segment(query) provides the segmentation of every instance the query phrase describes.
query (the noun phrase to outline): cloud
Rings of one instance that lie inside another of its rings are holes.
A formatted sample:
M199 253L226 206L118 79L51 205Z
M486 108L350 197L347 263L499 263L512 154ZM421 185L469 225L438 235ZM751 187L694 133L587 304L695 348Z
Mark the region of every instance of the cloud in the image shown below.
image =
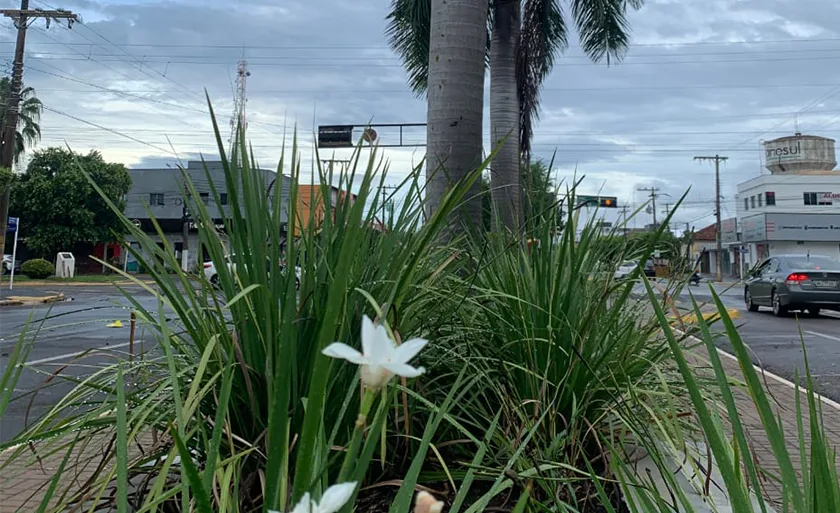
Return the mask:
M346 0L247 0L235 3L218 0L72 0L60 6L81 14L85 22L71 29L34 25L28 37L25 83L35 88L49 110L43 114L43 146L67 143L80 152L98 148L106 158L134 166L154 166L215 154L216 145L204 92L210 96L224 142L229 136L237 61L244 56L248 61L248 137L262 166L274 168L284 144L288 153L296 130L303 171L310 172L313 155L312 133L317 124L416 123L425 121L426 104L407 89L404 71L385 43L384 18L391 0L350 1ZM657 205L660 210L691 188L676 222L710 223L715 189L712 168L692 160L695 155L720 154L730 157L722 169L723 213L734 215L736 184L761 172L759 141L792 133L797 123L803 132L835 137L840 126L840 55L840 5L830 0L813 0L794 8L780 0L648 0L643 9L630 15L634 43L624 61L616 65L592 64L574 44L557 63L544 88L542 110L533 143L535 157L553 159L557 182L586 176L581 190L615 196L634 209L647 199L638 188L658 186L663 194ZM423 155L423 147L382 149L389 162L391 184L408 177ZM0 54L11 59L13 32L0 30ZM423 142L426 131L414 128L404 131L404 142ZM382 144L399 142L399 130L379 129ZM321 151L321 158L349 158L351 150ZM51 4L33 0L33 7L47 8Z

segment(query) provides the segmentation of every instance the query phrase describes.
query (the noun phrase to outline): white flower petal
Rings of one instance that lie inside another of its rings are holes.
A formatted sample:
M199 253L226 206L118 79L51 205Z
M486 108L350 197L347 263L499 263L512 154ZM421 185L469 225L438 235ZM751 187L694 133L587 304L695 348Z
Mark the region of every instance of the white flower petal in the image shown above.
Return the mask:
M371 363L381 365L393 361L395 349L395 345L389 336L384 326L376 325L375 334L372 345L371 353L365 355Z
M407 363L419 353L425 346L428 342L427 340L418 338L413 338L396 347L393 361L401 363Z
M343 343L335 342L325 348L322 352L325 356L343 359L355 364L360 365L367 363L365 357L355 349Z
M314 513L334 513L340 510L351 498L355 490L357 482L349 482L330 486L325 492Z
M425 372L425 368L421 367L416 368L404 363L391 362L382 365L385 369L398 376L409 378L413 378L419 376Z
M364 315L362 321L362 326L361 333L363 353L364 355L369 357L373 351L373 342L376 336L376 330L372 320L366 315Z
M310 494L307 491L302 497L298 503L290 513L312 513L312 503Z

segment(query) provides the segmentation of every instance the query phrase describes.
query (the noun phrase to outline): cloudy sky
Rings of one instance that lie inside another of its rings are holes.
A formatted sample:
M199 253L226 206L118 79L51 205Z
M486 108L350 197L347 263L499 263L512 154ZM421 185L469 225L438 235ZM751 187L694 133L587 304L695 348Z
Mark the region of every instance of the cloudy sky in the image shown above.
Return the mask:
M204 154L212 156L215 147L202 90L207 88L224 131L228 132L237 62L243 55L248 61L248 135L263 167L275 167L284 138L289 145L293 128L298 127L305 169L310 169L312 129L319 124L424 123L426 105L409 91L399 62L386 47L384 18L391 0L65 0L31 0L31 7L71 9L84 19L71 29L36 23L28 33L25 84L36 89L45 106L42 146L68 144L77 151L100 150L107 159L136 167L156 167ZM693 156L719 153L730 157L722 169L723 215L735 216L736 184L762 172L760 141L793 133L797 124L803 132L837 138L840 122L840 4L832 0L806 0L796 5L778 0L647 0L645 8L632 14L633 45L625 61L616 66L594 65L573 45L558 62L544 89L543 108L534 143L536 155L549 160L554 155L557 180L586 176L581 192L614 195L633 209L646 200L642 187L661 187L657 208L661 211L691 186L690 197L674 221L702 227L713 221L714 175L712 164L693 162ZM405 176L422 156L423 147L385 150L393 181ZM0 62L7 73L14 48L11 21L4 20L0 32ZM405 141L423 142L425 130L406 130ZM382 143L396 143L397 133L381 130ZM650 221L643 214L637 224Z

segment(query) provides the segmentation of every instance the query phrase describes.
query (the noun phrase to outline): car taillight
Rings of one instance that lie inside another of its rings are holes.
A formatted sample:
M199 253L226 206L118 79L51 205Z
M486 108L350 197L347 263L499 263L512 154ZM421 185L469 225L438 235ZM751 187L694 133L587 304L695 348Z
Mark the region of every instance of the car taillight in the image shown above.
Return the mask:
M206 262L203 264L203 268L205 269L209 268L213 265L212 262Z
M792 273L786 278L786 283L791 284L798 284L809 279L808 275L800 273Z

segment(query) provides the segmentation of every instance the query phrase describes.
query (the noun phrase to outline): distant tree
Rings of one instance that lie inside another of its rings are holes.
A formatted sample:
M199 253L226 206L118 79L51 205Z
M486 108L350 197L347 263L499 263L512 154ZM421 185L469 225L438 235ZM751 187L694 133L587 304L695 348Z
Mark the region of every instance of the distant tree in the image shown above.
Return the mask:
M15 136L15 149L14 160L17 165L27 148L35 145L41 138L40 118L43 108L41 101L35 96L35 90L31 87L24 87L21 92L21 100L19 106L19 117L17 129ZM11 94L11 82L9 77L2 77L0 81L0 122L2 127L5 123L7 108Z
M100 153L93 151L84 156L62 148L50 148L35 152L25 172L16 177L12 190L10 213L21 218L21 236L26 237L28 250L51 259L57 251L67 250L77 243L84 242L95 243L116 241L124 231L116 215L84 176L85 171L101 189L105 195L121 209L125 207L125 195L129 192L131 185L130 175L123 164L105 162Z

